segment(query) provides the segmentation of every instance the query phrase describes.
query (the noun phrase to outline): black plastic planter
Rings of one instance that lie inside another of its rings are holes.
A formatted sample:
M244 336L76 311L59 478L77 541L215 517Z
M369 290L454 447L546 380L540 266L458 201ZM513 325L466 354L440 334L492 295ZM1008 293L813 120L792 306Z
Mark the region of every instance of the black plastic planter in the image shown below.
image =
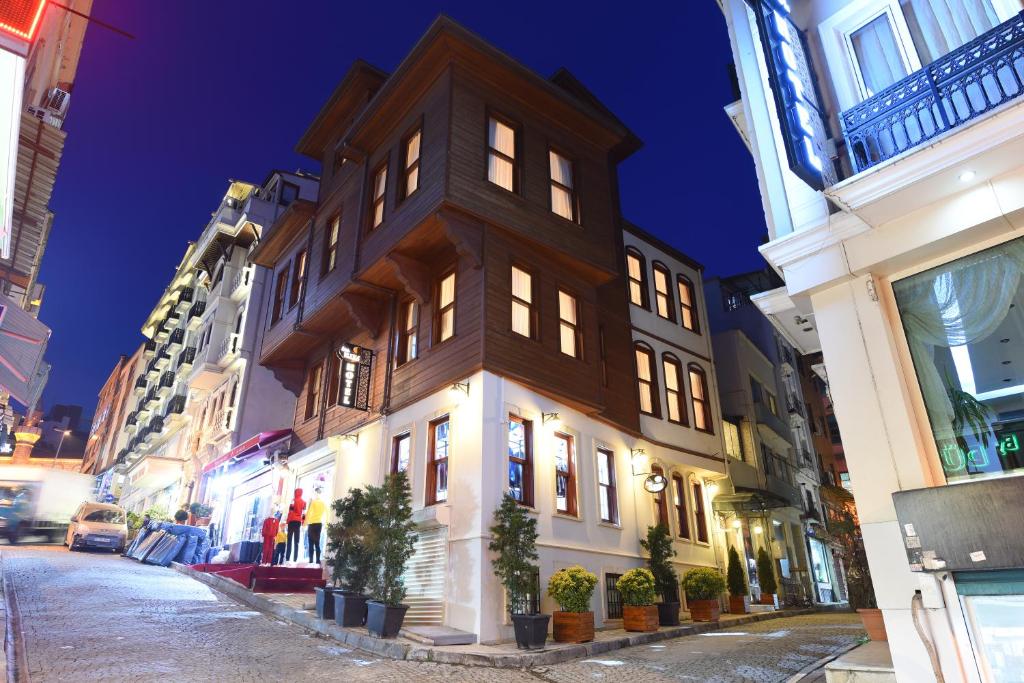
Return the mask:
M540 614L512 614L511 618L514 628L517 648L530 650L543 649L546 643L550 615Z
M315 587L316 601L316 612L319 619L330 620L334 620L335 610L335 602L333 598L334 587Z
M335 591L333 595L334 603L334 617L335 623L341 626L352 627L362 626L366 623L367 597L363 595L344 591Z
M680 602L661 602L657 604L660 626L676 626L680 625L679 611L680 607Z
M380 638L393 638L397 636L401 628L408 605L389 606L377 601L367 601L366 626L371 635Z

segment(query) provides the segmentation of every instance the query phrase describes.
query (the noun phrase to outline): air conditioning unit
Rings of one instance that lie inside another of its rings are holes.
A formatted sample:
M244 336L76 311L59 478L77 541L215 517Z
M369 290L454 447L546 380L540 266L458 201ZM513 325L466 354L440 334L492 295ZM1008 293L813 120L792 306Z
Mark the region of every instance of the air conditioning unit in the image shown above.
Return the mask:
M50 90L46 98L45 107L53 113L61 117L65 116L68 108L70 97L70 93L59 88L54 87Z

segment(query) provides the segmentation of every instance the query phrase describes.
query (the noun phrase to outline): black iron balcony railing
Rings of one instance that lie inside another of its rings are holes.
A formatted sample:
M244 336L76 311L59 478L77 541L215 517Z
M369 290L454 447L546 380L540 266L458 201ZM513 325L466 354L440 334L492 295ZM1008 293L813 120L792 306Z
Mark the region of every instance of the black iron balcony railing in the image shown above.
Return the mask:
M136 379L134 387L137 389L145 390L147 386L147 378L141 376Z
M171 371L166 371L162 373L159 384L159 388L168 388L173 387L175 380L175 373Z
M840 121L854 172L858 173L896 156L1024 94L1024 11L1017 16L942 57L840 115Z
M185 408L186 396L179 394L172 397L168 403L167 409L165 413L166 417L177 414L182 414Z
M194 318L202 315L205 311L206 305L206 301L196 301L191 307L188 312L187 319L190 320Z
M191 366L195 360L196 352L196 347L191 346L182 350L177 359L176 368L180 369L184 366Z
M179 293L176 304L179 309L192 302L194 297L194 289L191 287L184 287Z
M163 431L164 427L164 418L160 416L154 416L150 421L148 428L148 434L156 435Z
M134 410L133 412L129 413L126 419L126 425L136 425L138 421L137 414Z
M115 465L123 465L126 463L130 450L129 448L125 448L119 451L115 461Z
M185 331L182 329L175 329L171 334L168 342L168 346L180 346L183 344L184 340Z
M144 403L147 407L151 405L158 400L157 394L156 387L152 387L144 398Z
M144 342L144 347L143 352L144 356L149 357L155 354L157 347L157 342L153 340L148 340Z

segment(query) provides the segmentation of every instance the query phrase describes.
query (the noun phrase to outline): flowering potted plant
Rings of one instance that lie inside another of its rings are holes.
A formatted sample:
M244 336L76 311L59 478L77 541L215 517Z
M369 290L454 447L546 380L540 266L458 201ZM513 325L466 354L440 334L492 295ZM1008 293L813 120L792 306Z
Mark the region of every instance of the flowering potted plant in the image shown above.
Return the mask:
M594 640L594 617L590 607L590 601L597 583L597 576L580 566L576 565L555 572L550 579L548 585L548 593L559 605L562 610L553 612L553 638L558 642L569 642L580 643Z
M749 591L738 552L734 546L730 546L728 553L727 576L727 583L730 596L729 601L729 612L735 614L744 614L749 612Z
M368 486L366 495L369 512L369 525L374 530L370 537L369 550L379 564L376 572L371 574L370 583L372 600L367 601L366 627L372 636L383 638L392 638L398 635L409 605L401 604L406 594L403 576L407 562L414 552L414 544L417 536L412 516L410 486L405 472L400 471L387 477L381 487Z
M539 614L530 597L531 591L535 591L534 577L538 570L534 563L538 558L535 544L537 536L537 522L511 496L506 493L499 508L495 512L495 522L490 528L492 539L488 548L497 555L492 560L493 571L506 590L509 602L508 606L515 633L517 647L521 649L541 649L545 646L550 615Z
M662 524L648 528L647 539L640 539L640 545L649 553L648 567L655 580L655 589L663 600L656 605L661 626L674 626L680 624L679 615L680 605L678 583L678 577L671 563L671 558L677 554L672 545L672 541L668 528Z
M758 550L757 563L758 575L761 591L760 604L777 606L775 595L777 592L777 584L774 571L774 563L772 557L766 549L763 547Z
M652 632L657 630L659 626L659 610L654 604L656 593L656 585L654 576L651 571L645 568L635 568L624 573L615 584L622 597L623 605L623 627L628 631Z
M361 488L350 489L348 495L333 502L332 507L337 521L329 524L327 528L329 564L332 570L332 585L317 589L317 613L320 618L333 619L340 626L360 626L365 624L367 597L365 593L373 567L374 557L369 548L369 537L371 530L368 524L365 492Z
M694 621L718 622L720 617L720 610L719 597L726 587L725 581L718 570L707 567L699 567L689 571L683 576L682 583L687 599L687 603Z

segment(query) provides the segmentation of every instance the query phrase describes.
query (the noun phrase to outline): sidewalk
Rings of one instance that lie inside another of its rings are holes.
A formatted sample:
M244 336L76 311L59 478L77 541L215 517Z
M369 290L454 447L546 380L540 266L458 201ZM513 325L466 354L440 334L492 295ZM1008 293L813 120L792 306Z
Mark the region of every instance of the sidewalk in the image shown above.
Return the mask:
M171 568L211 587L244 604L349 646L392 659L502 668L528 668L550 665L639 645L707 632L744 624L811 613L809 609L791 610L745 615L723 614L719 623L687 622L677 627L664 627L653 633L635 633L617 629L596 630L594 642L582 644L558 643L550 641L545 649L537 651L518 650L515 644L431 646L401 637L389 640L373 638L363 629L345 628L328 621L318 619L315 612L309 608L314 597L307 595L253 593L243 586L231 580L193 570L186 566L174 563Z

